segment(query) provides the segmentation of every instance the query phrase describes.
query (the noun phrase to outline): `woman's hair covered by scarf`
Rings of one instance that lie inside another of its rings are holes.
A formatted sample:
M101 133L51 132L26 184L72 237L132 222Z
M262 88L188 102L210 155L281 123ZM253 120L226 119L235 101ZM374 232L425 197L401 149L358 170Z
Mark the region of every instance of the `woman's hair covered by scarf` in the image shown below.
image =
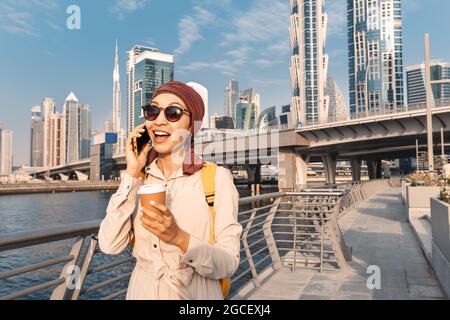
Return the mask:
M191 114L190 119L190 128L193 138L200 128L204 116L205 110L203 99L193 88L182 82L176 81L170 81L160 86L154 93L151 99L152 102L159 94L167 93L174 94L182 100ZM186 153L183 163L183 173L186 174L191 175L202 168L204 164L203 160L195 155L194 150L194 140L192 137L190 147L190 152ZM158 153L152 147L147 156L147 167L155 159L158 157ZM193 126L196 122L197 126Z

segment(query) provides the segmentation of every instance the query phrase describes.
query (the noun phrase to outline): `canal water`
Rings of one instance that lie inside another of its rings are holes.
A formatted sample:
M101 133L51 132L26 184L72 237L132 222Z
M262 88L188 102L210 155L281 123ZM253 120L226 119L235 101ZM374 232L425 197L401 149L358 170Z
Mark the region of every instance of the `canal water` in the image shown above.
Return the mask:
M89 192L57 193L40 194L10 195L0 196L0 235L32 230L100 219L104 217L109 200L113 192L101 191L93 191ZM46 258L66 255L74 240L67 240L0 253L0 272L7 271L27 264L40 262ZM62 264L36 272L30 273L0 281L0 297L30 286L41 284L43 279L53 280L58 277L62 267ZM106 280L111 277L131 270L132 264L88 277L86 281L86 286ZM94 299L103 297L115 288L123 288L126 283L117 283L113 288L109 287L92 293L86 293L84 297ZM26 299L48 299L52 291L50 288L30 295ZM237 186L241 198L250 196L251 192L246 186ZM277 186L271 185L261 187L261 193L278 192ZM103 254L98 260L98 264L109 262L113 258ZM130 254L126 251L123 255Z

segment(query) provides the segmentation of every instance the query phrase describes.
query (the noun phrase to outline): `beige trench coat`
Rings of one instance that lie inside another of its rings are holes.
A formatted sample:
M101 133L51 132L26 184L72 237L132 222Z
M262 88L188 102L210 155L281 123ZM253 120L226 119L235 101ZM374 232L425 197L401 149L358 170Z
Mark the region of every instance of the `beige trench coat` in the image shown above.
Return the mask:
M208 245L210 234L210 216L203 189L200 170L192 175L183 175L182 168L178 169L167 180L158 167L155 159L146 170L147 174L144 183L167 183L166 205L173 214L179 227L191 234L188 250L184 253L177 247L164 242L143 227L139 218L142 214L137 195L137 188L143 183L141 178L136 179L125 173L116 193L112 195L104 218L101 224L98 237L100 249L107 254L117 254L123 251L129 243L133 232L136 239L132 254L136 259L136 265L131 276L126 298L144 300L173 299L223 299L218 279L230 277L237 270L240 258L240 237L243 227L237 222L238 204L239 196L230 171L222 167L217 167L216 178L216 193L215 200L216 220L215 224L216 244Z

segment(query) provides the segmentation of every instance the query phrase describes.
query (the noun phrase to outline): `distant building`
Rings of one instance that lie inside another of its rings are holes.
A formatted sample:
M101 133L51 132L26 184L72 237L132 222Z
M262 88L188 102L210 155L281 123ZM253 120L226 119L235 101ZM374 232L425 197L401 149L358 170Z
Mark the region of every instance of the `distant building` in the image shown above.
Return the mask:
M112 120L108 118L109 119L105 120L104 125L104 132L117 132L114 129Z
M283 129L292 128L294 123L291 111L291 107L290 105L286 105L281 107L281 112L278 118L279 119L278 123L279 122L280 129Z
M372 113L389 111L404 106L404 97L402 29L402 17L401 0L386 0L380 1L370 0L366 1L356 0L347 0L348 42L349 91L350 109L350 114Z
M49 124L50 138L50 161L49 166L52 167L62 165L66 163L66 142L65 119L64 114L55 113L50 116Z
M30 142L31 140L30 147L30 163L31 167L43 167L44 160L43 157L44 145L43 147L44 137L44 123L42 117L41 111L41 107L39 105L32 107L31 114L31 133Z
M113 114L111 122L112 132L118 132L121 128L121 102L120 79L120 75L118 51L118 46L116 40L115 53L115 60L113 74ZM109 132L111 130L106 130Z
M408 103L409 105L426 103L425 80L425 69L424 64L411 66L406 69L407 81L407 87ZM436 61L432 61L430 65L430 73L431 81L442 80L446 80L450 79L450 63ZM446 83L439 84L432 84L433 100L446 100L450 99L450 84Z
M89 181L109 180L113 173L113 147L117 142L117 133L107 133L103 132L97 134L92 137L92 142L90 148L91 157L90 168L90 174Z
M13 159L12 149L13 137L13 133L11 130L5 129L0 128L0 176L7 176L11 175L12 171Z
M172 55L161 53L157 49L136 45L128 52L127 71L127 132L129 133L133 131L135 127L144 122L143 113L141 107L149 102L155 90L161 85L174 79L174 58Z
M220 114L214 113L210 116L210 128L213 129L217 128L216 125L216 119L221 116L218 115Z
M257 128L261 130L267 129L270 128L278 128L278 119L276 113L276 106L272 106L272 107L267 108L261 112L258 118L257 124Z
M343 96L336 82L329 76L327 80L326 90L326 94L329 99L329 116L328 114L329 121L343 121L348 119L348 110Z
M236 106L236 110L235 129L240 130L247 131L256 128L257 123L256 123L259 115L260 105L260 101L259 94L256 94L252 88L243 91L240 96L237 102Z
M53 98L45 97L41 104L41 116L43 123L43 166L49 166L50 158L50 144L49 121L51 114L55 113L56 109L56 104Z
M324 12L324 0L290 0L291 18L291 24L289 28L291 47L291 60L290 69L292 98L291 109L293 120L296 124L309 125L328 122L328 102L325 92L328 68L328 57L324 52L325 47L327 24L327 16Z
M232 117L228 116L219 116L215 118L215 123L216 129L235 129L234 123Z
M231 116L234 122L236 118L235 111L236 113L236 105L240 95L240 88L239 81L235 80L230 80L227 85L225 89L224 98L224 108L225 116Z
M65 123L66 149L66 159L67 163L75 162L90 157L91 121L91 115L90 106L87 104L81 104L73 92L71 92L65 101L64 106Z

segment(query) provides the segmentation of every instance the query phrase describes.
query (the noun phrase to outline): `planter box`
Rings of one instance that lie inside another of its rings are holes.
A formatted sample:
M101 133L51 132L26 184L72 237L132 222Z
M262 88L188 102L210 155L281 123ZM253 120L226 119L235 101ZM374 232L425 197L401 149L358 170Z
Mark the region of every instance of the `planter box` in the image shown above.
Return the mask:
M402 180L401 184L403 185L401 185L402 195L403 203L406 204L407 202L407 195L406 190L407 186L409 186L412 184L408 182L407 182L403 180Z
M430 198L439 196L440 192L440 187L418 186L406 186L406 193L408 213L408 219L411 220L412 218L431 213L430 212Z
M450 261L450 205L435 198L431 198L431 214L432 236L434 241L448 261Z

